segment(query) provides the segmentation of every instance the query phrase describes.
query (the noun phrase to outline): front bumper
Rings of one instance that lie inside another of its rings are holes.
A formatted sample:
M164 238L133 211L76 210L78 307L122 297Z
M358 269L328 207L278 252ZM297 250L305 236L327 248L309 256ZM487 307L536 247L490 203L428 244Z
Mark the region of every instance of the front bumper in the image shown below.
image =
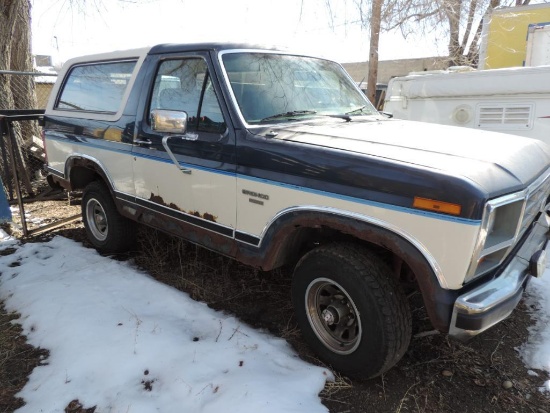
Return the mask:
M449 331L449 335L462 340L466 340L480 333L506 318L515 309L521 298L531 276L541 276L540 268L544 260L545 251L547 246L550 226L550 218L547 211L541 213L539 219L534 223L531 231L523 244L499 276L458 297L454 305ZM537 263L539 268L537 272Z

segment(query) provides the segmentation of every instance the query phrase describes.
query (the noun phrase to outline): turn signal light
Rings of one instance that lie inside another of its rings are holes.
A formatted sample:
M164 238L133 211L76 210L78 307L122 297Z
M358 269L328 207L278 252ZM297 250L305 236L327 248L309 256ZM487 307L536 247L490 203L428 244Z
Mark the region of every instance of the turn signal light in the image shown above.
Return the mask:
M461 205L436 200L426 199L427 198L414 197L413 207L421 209L427 210L444 213L455 215L460 215L461 211Z

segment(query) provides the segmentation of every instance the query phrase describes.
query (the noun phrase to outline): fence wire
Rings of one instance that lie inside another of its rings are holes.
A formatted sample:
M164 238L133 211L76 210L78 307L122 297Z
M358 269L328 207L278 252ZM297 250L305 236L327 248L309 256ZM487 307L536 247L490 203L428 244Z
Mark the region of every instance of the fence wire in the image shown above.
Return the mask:
M0 70L0 82L5 82L9 84L13 94L16 94L22 96L28 93L29 88L27 83L32 82L31 88L33 89L36 96L36 102L35 107L23 107L5 108L8 109L45 109L50 93L57 78L57 75L53 73L27 72L13 71L8 71Z
M13 223L21 228L25 236L54 227L73 218L78 210L68 193L61 190L52 188L47 182L45 171L46 158L41 135L42 131L39 120L45 108L57 75L31 72L0 71L0 87L10 89L13 100L9 100L11 107L0 111L0 119L3 123L0 128L0 169L2 182L12 210Z
M48 101L50 93L57 78L56 74L48 73L9 71L0 71L0 87L4 90L10 90L12 98L7 101L8 107L4 104L2 109L11 110L44 110ZM33 188L43 177L45 154L41 137L41 128L37 120L21 122L13 122L13 127L17 142L17 154L21 159L20 172L21 186L24 195L31 196L37 192ZM11 175L9 166L4 164L8 159L5 148L0 147L2 157L0 164L2 171L2 179L6 193L11 201L15 198L14 190L15 184Z

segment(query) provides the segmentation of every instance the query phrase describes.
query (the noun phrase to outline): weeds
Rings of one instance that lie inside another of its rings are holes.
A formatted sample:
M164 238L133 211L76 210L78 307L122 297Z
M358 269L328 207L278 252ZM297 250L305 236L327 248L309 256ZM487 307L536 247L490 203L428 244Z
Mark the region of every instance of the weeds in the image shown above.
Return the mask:
M45 350L35 348L26 343L26 339L22 334L22 330L20 326L14 322L20 317L14 313L8 313L0 302L0 412L12 412L16 409L24 405L23 400L15 396L23 387L28 380L28 377L34 368L42 363L47 357L49 353Z

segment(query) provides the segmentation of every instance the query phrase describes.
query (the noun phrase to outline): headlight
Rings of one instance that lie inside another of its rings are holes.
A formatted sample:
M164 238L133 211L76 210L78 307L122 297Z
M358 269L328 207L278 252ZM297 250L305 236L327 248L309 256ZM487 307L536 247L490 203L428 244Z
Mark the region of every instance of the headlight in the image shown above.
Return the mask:
M488 202L485 208L479 235L472 260L465 281L468 282L500 265L512 248L515 243L520 230L526 202L526 191L502 197Z

